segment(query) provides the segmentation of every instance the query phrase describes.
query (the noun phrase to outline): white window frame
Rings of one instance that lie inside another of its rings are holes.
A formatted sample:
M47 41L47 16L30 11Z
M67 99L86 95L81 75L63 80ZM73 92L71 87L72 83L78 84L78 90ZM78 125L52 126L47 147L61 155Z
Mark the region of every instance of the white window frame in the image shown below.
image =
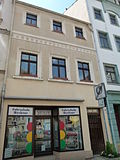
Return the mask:
M60 22L62 25L62 33L65 34L66 34L65 25L65 20L58 19L56 18L51 18L50 21L50 30L53 31L54 31L53 28L53 21ZM54 33L58 33L60 32L56 32Z
M76 36L76 34L75 27L80 28L82 29L83 33L83 39L84 37L86 41L87 39L87 34L85 28L85 27L78 25L73 25L73 33L75 38ZM82 39L81 37L80 39Z
M28 11L23 12L23 24L26 24L26 19L27 13L29 13L33 15L36 15L37 17L37 26L36 27L40 28L40 15L37 13L32 12L27 10ZM30 26L29 24L28 26Z
M92 61L89 61L78 59L75 60L76 68L76 79L77 81L75 82L80 83L90 83L92 82L87 81L89 82L85 81L80 81L79 78L78 66L78 62L88 63L89 65L90 74L91 80L89 81L92 81L94 84L95 80L94 71L92 63Z
M21 56L22 52L28 53L31 54L37 55L37 77L24 76L22 76L24 79L24 77L29 78L30 77L31 79L35 79L33 78L37 79L35 78L41 79L42 64L42 59L41 61L42 56L41 58L41 53L36 52L34 51L30 51L22 49L19 49L18 47L17 54L16 67L15 76L22 77L20 75L21 60Z
M53 79L54 80L53 76L52 71L52 59L53 57L56 58L64 59L66 63L66 70L67 80L58 79L54 79L57 81L57 80L60 81L58 80L65 81L71 81L70 68L69 62L69 58L67 57L57 55L53 55L53 53L49 58L49 79Z

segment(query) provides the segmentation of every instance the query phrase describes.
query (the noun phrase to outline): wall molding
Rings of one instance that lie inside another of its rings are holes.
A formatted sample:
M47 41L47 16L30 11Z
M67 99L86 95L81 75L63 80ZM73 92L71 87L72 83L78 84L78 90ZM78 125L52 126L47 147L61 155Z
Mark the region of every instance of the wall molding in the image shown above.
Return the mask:
M13 31L12 34L12 38L15 39L16 39L29 42L40 44L45 45L57 47L70 50L75 51L81 52L84 53L92 54L96 54L96 50L94 48L90 48L82 46L77 45L70 43L68 43L52 39L46 38L47 37L36 36L31 34L27 34L23 32L21 32Z

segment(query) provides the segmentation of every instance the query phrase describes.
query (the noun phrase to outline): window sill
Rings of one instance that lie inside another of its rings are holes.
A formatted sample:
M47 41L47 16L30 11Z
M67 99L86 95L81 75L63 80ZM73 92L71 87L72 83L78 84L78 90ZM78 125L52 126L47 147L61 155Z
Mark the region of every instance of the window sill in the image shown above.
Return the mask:
M85 85L93 85L91 86L98 85L92 81L78 81L75 83Z
M15 79L20 79L27 80L31 80L42 81L44 80L39 77L35 77L23 76L16 76L16 75L12 77Z
M116 82L117 83L111 83L107 82L108 85L115 85L113 86L117 85L115 86L120 86L120 83Z
M52 32L63 34L64 34L62 31L52 30Z
M67 83L74 83L74 82L70 80L58 79L48 79L49 82L54 82Z
M86 40L85 37L82 37L76 36L77 39Z
M112 51L112 48L108 48L100 47L102 49L108 50Z
M32 27L38 28L40 27L30 24L32 25L25 23L24 24L24 25Z

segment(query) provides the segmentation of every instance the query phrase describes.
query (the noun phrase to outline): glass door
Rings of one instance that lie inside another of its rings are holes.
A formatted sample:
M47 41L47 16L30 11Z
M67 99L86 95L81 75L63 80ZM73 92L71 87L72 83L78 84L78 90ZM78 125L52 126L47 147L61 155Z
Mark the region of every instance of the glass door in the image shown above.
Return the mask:
M35 119L35 139L34 137L35 141L35 147L34 145L35 153L34 151L35 155L35 156L44 155L44 154L48 154L52 153L52 138L51 133L52 135L51 130L51 118L46 117L42 118L43 117L38 117L36 118Z

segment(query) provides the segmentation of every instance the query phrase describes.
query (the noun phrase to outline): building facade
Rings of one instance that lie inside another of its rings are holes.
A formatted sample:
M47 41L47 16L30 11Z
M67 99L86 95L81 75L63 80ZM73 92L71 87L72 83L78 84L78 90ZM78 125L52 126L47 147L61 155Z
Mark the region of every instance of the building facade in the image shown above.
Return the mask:
M103 115L102 109L99 107L94 95L94 86L101 82L100 77L95 47L94 47L91 24L71 17L53 12L42 8L18 1L12 4L13 12L13 22L11 29L10 46L7 64L6 84L3 107L2 114L1 143L0 153L2 159L27 159L31 160L38 156L40 160L44 160L48 159L48 154L50 160L67 160L71 159L80 160L91 157L95 153L99 153L104 149L107 138L104 121L105 115Z
M9 48L8 46L9 46L10 29L11 26L12 6L11 0L10 1L6 1L2 0L0 2L0 130L1 128L1 113L3 100L5 84L5 78L6 64L7 56ZM5 11L7 10L8 12Z
M112 136L113 142L117 150L120 152L120 1L116 0L77 0L65 13L65 15L69 15L79 19L82 20L84 19L87 22L91 22L92 24L94 35L95 44L97 52L98 57L98 61L100 68L102 80L105 84L105 85L107 92L107 110ZM84 12L82 15L82 8L84 8Z

